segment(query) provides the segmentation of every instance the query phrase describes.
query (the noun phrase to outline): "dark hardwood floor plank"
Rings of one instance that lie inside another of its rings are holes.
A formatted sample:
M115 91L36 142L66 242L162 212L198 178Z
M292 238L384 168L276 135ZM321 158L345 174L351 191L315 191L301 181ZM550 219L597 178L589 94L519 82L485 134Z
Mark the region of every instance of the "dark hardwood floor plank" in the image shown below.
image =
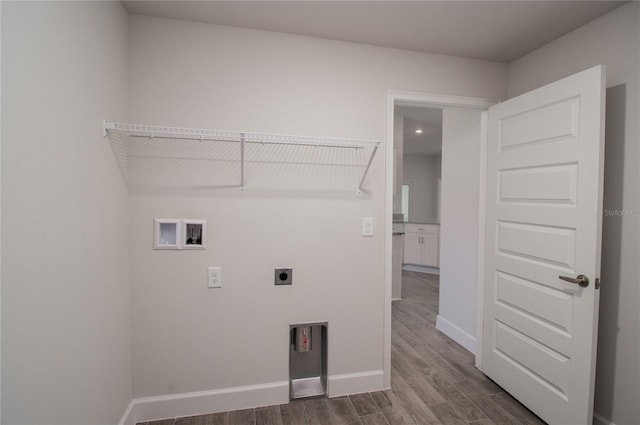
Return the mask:
M405 409L416 423L424 425L433 424L438 424L438 419L420 397L409 385L403 378L397 369L392 366L392 371L391 382L392 388L390 391L398 397L399 402Z
M255 425L255 414L254 409L244 409L240 410L223 412L205 415L203 417L203 425Z
M474 402L475 405L479 407L488 418L498 425L521 425L519 421L499 404L488 395L475 383L471 381L464 381L454 384L456 388Z
M259 408L255 408L255 425L283 425L280 408L277 404L276 406L271 406Z
M309 423L306 414L303 400L296 400L294 401L290 401L289 403L280 405L281 418L284 425L308 425Z
M174 425L175 421L175 418L170 418L172 419L166 419L153 421L147 422L147 425Z
M203 425L204 423L204 415L197 415L199 416L195 416L176 418L175 421L174 425Z
M415 425L415 423L411 416L405 409L400 402L392 392L391 390L385 390L371 393L372 397L390 425Z
M370 393L363 393L361 394L350 395L349 397L358 415L359 416L363 416L375 414L380 412L380 410L373 399Z
M456 388L455 385L441 380L435 379L432 376L428 376L427 379L433 382L433 386L443 395L450 407L454 409L465 421L470 422L486 419L489 419L484 412L470 399Z
M465 425L468 423L461 416L456 409L447 403L444 403L436 405L430 407L433 412L436 416L442 425Z
M490 396L494 401L516 418L524 425L545 425L545 422L543 421L513 398L512 396L505 392Z
M374 413L376 414L371 414L359 417L363 425L389 425L385 417L382 413Z
M405 360L399 352L392 347L392 366L394 371L398 371L407 383L420 398L423 402L429 406L446 402L446 400L438 390L433 387L425 377L423 372L412 367L411 363Z
M362 425L354 407L348 397L339 397L330 399L324 398L306 400L304 403L305 408L310 425Z

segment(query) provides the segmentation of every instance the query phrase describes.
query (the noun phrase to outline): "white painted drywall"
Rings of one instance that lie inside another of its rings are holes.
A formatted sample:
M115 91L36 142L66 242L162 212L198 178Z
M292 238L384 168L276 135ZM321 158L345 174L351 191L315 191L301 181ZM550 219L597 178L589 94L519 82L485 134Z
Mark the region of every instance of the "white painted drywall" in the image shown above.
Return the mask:
M78 2L60 3L2 2L2 382L2 424L117 424L132 397L130 295L128 241L129 215L126 191L109 145L101 135L102 118L121 119L125 116L127 89L127 15L119 2Z
M404 125L404 117L400 115L394 115L394 123L393 127L394 135L393 141L394 159L394 186L393 209L393 213L402 213L402 189L404 170L403 171L404 139L403 133Z
M607 104L605 144L605 166L604 209L626 211L622 216L604 216L603 221L602 278L597 369L595 399L595 412L603 419L618 424L634 424L640 417L640 369L637 362L640 357L640 295L638 254L640 248L640 194L638 190L640 153L639 139L640 91L640 3L632 2L533 52L509 65L509 97L513 96L598 64L605 64L607 74Z
M479 188L481 136L480 130L481 112L476 110L446 109L443 112L442 171L441 202L442 206L440 233L440 298L437 328L445 333L474 353L476 332L478 243L479 227Z
M404 182L411 182L413 191L412 195L410 221L422 223L427 222L433 222L437 221L436 207L437 201L437 180L439 177L439 171L440 165L436 162L440 160L440 156L404 155L403 162L403 178Z
M293 322L327 320L329 324L329 375L374 371L383 369L384 241L385 199L384 150L379 150L362 195L307 192L217 190L185 194L136 193L132 196L131 249L133 323L134 393L136 397L178 393L283 381L288 379L288 325ZM152 124L378 139L386 138L386 90L392 89L494 98L504 97L504 65L304 37L132 15L130 22L130 120ZM208 249L204 251L152 251L153 217L185 217L208 219ZM288 288L273 286L273 267L284 265L294 267L294 284ZM206 289L206 266L223 266L223 289ZM374 217L375 236L363 238L360 234L362 217Z

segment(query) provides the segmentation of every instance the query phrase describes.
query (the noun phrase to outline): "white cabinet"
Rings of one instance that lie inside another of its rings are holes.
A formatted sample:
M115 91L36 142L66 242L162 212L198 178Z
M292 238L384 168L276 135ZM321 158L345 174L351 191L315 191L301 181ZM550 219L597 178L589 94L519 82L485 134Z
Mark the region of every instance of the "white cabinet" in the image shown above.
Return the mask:
M432 267L439 267L439 225L423 225L408 223L405 226L404 249L404 263L408 264Z

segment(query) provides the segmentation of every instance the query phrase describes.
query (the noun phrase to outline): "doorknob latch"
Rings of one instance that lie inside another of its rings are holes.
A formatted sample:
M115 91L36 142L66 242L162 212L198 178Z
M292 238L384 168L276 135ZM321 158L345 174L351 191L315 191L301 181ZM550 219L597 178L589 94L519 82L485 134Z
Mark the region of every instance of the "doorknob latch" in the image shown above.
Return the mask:
M559 279L568 282L575 284L576 284L582 287L586 287L589 285L589 281L588 277L582 274L581 274L574 278L566 276L559 276Z

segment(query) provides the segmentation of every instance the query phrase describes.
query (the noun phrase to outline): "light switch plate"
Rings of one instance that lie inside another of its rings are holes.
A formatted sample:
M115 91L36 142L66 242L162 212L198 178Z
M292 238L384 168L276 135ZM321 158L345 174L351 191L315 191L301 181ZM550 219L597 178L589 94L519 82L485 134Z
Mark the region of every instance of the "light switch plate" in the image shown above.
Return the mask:
M222 267L208 267L208 288L222 288Z
M373 218L371 217L366 217L362 219L362 236L373 236L374 232L373 227Z

